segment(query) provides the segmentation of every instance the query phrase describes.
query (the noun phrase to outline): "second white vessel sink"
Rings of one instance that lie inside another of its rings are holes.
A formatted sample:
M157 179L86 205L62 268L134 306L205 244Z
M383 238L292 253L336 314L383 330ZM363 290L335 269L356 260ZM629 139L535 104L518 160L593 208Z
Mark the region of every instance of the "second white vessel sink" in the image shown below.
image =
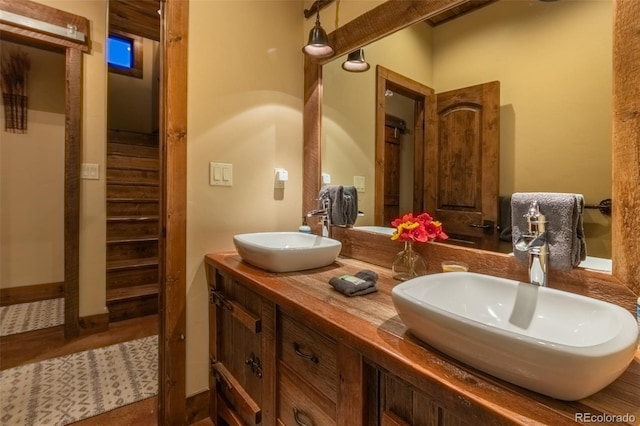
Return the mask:
M452 357L509 382L561 400L578 400L594 394L608 385L621 375L632 361L636 350L638 335L637 323L631 314L620 306L583 296L521 282L468 272L451 272L418 277L398 285L392 290L392 299L400 318L415 336Z
M234 244L240 256L247 262L253 265L272 272L285 272L305 270L326 266L334 262L341 250L341 242L330 238L297 232L261 232L234 235L233 240Z

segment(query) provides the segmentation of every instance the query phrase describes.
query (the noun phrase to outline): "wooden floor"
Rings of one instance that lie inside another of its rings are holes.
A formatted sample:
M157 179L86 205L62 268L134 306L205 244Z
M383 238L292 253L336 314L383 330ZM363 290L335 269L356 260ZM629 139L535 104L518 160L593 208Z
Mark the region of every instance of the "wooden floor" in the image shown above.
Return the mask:
M158 315L151 315L145 317L111 323L109 331L84 336L65 342L62 326L8 336L0 337L0 369L6 369L39 361L82 351L111 345L158 334ZM73 424L83 426L101 426L105 425L122 426L134 425L139 426L157 426L157 398L153 397ZM205 419L194 424L201 426L213 425L209 419Z

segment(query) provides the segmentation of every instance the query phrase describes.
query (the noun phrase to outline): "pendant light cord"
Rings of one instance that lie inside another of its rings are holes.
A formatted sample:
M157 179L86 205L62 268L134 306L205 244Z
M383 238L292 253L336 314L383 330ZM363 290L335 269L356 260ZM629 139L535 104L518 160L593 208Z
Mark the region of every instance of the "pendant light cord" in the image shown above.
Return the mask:
M336 0L336 9L335 24L335 28L336 30L339 26L339 12L340 0Z

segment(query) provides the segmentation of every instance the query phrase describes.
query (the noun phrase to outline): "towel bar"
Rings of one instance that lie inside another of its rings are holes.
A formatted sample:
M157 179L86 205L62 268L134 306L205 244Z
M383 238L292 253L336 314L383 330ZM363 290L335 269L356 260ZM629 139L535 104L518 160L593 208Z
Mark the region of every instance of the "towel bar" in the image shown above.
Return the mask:
M597 205L585 205L584 208L587 209L597 209L603 214L609 216L611 215L612 201L613 200L609 198L603 200Z

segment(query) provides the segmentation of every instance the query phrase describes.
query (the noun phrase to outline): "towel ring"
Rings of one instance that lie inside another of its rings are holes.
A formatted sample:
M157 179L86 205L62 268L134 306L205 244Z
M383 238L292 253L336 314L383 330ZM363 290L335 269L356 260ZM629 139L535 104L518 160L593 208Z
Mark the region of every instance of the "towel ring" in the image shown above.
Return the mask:
M612 202L612 198L602 200L598 205L584 205L585 209L597 209L603 214L607 216L611 216Z

